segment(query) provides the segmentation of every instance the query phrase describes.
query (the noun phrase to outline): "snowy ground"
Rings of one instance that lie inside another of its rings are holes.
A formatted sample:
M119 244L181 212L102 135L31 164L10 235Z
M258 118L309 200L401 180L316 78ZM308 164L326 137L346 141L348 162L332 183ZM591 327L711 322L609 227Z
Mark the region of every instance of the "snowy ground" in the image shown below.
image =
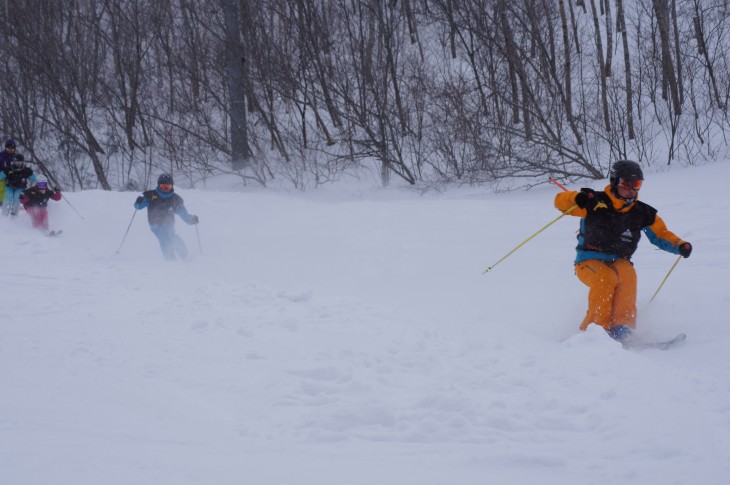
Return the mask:
M730 163L649 175L641 199L657 207L672 231L695 244L692 258L680 262L651 306L648 301L677 258L642 241L635 260L639 276L640 331L647 339L670 337L683 330L690 336L683 346L667 351L625 351L600 330L576 331L585 310L587 291L572 273L577 218L563 218L485 275L482 271L559 214L552 206L555 187L495 195L474 188L423 196L399 190L324 191L310 194L222 193L179 189L190 211L200 216L200 252L195 227L177 224L194 257L192 262L165 263L142 213L137 214L120 254L115 254L133 213L135 194L94 191L66 194L84 221L64 202L51 202L51 225L64 230L62 237L46 238L32 230L24 213L16 221L0 220L0 244L3 249L4 311L0 317L0 483L97 485L160 484L350 485L593 484L725 484L730 473L730 304L729 203L725 197Z

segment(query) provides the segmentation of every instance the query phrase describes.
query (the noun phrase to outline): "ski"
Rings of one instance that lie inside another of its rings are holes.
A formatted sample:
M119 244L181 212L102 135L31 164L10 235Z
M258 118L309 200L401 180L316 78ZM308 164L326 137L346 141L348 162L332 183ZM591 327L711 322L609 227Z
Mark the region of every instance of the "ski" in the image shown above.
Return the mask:
M653 349L666 350L676 345L685 341L687 337L683 332L671 339L665 341L643 342L624 342L623 344L624 348L632 350Z

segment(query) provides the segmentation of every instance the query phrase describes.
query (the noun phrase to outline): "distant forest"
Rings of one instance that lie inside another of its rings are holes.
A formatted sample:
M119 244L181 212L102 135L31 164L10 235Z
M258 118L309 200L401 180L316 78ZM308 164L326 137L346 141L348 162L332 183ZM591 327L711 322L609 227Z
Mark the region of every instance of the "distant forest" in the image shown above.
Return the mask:
M727 157L730 131L730 1L721 0L0 0L5 25L0 30L0 126L3 136L14 138L37 171L67 189L138 189L151 183L161 171L174 172L177 184L201 186L208 178L224 173L235 174L245 185L311 188L369 168L386 184L398 178L410 184L490 184L506 178L526 186L553 178L604 177L612 161L630 157L645 166L686 165Z

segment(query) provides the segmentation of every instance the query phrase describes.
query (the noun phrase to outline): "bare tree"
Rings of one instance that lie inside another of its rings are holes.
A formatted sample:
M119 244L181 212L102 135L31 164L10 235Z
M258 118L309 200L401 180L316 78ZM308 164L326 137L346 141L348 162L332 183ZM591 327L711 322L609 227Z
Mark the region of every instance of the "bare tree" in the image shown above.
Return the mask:
M572 67L570 41L568 25L564 2L564 0L559 0L559 9L561 21L561 28L563 43L564 69L565 99L566 117L569 122L573 119L572 100Z
M694 5L693 27L697 44L698 53L702 56L705 68L709 77L714 99L719 108L726 109L726 104L722 101L718 87L713 65L707 44L704 26L704 18L700 9L700 2L695 0Z
M336 91L345 104L344 116L348 119L348 136L353 138L353 146L357 151L351 154L359 158L373 157L380 162L380 174L383 185L388 185L392 173L411 183L415 183L416 179L405 157L401 142L403 133L408 127L400 100L400 83L404 79L399 74L400 66L393 54L402 43L402 17L400 11L385 2L371 0L350 6L346 0L341 0L338 4L347 34L345 46L346 50L340 57L340 70L350 74L338 80Z
M106 190L111 190L105 167L100 156L105 153L97 137L96 123L100 113L97 107L101 105L98 80L105 76L104 64L107 53L104 44L97 34L97 26L101 21L103 6L85 4L65 5L40 0L34 5L38 8L22 10L27 16L17 31L19 53L24 60L24 66L28 73L37 77L46 90L45 94L51 102L47 111L33 113L64 136L66 141L79 149L90 158L99 184ZM39 26L45 34L38 39L37 30ZM85 180L77 180L83 188Z
M622 43L622 48L624 56L624 60L626 103L627 122L628 136L631 140L635 139L634 124L633 105L632 71L631 67L630 50L628 40L628 33L626 28L624 8L623 7L623 0L617 0L617 31L621 33Z
M604 76L609 78L612 74L613 42L613 36L611 6L610 0L603 0L603 6L602 10L605 16L606 44L606 59L604 69Z
M505 177L524 178L527 186L550 175L568 177L601 177L612 158L631 154L650 164L669 149L670 159L687 163L719 156L730 129L726 108L730 99L730 15L724 2L638 0L630 4L622 0L577 1L523 0L401 0L220 0L212 3L186 0L22 0L5 9L11 29L0 31L0 61L5 73L0 88L0 128L20 140L44 174L73 187L133 188L150 182L159 170L174 171L179 183L198 184L218 174L236 174L244 184L281 183L301 187L326 183L348 170L376 167L384 185L396 176L410 184L451 182L482 183ZM619 47L624 63L612 62ZM614 46L613 33L621 34L620 47ZM682 114L685 101L692 112Z
M224 0L222 4L223 14L225 20L226 42L226 48L225 52L228 75L227 79L229 100L229 109L232 168L236 170L248 168L250 156L250 149L248 145L248 139L246 109L245 77L246 59L240 39L239 0Z
M606 64L604 60L601 32L599 22L598 15L595 4L595 0L590 0L593 19L596 50L596 55L598 60L599 70L600 92L601 103L606 133L611 131L608 101L606 74Z
M684 84L683 77L682 58L680 44L681 43L679 30L676 4L676 0L671 0L671 13L674 50L677 70L677 86L680 106L684 105Z
M676 115L680 115L682 111L679 93L679 88L673 60L672 61L670 34L670 16L668 4L665 0L652 0L652 2L657 21L660 36L662 72L664 79L663 85L667 87L669 92Z

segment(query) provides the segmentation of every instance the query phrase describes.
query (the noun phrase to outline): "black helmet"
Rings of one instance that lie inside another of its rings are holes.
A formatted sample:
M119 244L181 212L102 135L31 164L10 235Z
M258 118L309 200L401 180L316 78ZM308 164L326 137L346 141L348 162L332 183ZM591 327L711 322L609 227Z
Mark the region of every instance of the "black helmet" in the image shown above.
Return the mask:
M5 148L16 148L16 143L14 139L11 138L7 140L5 144Z
M172 185L173 183L173 179L172 175L164 173L165 174L163 174L159 176L157 181L158 185L163 184L168 184Z
M640 180L644 180L643 173L641 168L638 163L628 160L618 160L612 166L610 172L610 182L612 187L615 188L618 184L620 179L631 181Z

